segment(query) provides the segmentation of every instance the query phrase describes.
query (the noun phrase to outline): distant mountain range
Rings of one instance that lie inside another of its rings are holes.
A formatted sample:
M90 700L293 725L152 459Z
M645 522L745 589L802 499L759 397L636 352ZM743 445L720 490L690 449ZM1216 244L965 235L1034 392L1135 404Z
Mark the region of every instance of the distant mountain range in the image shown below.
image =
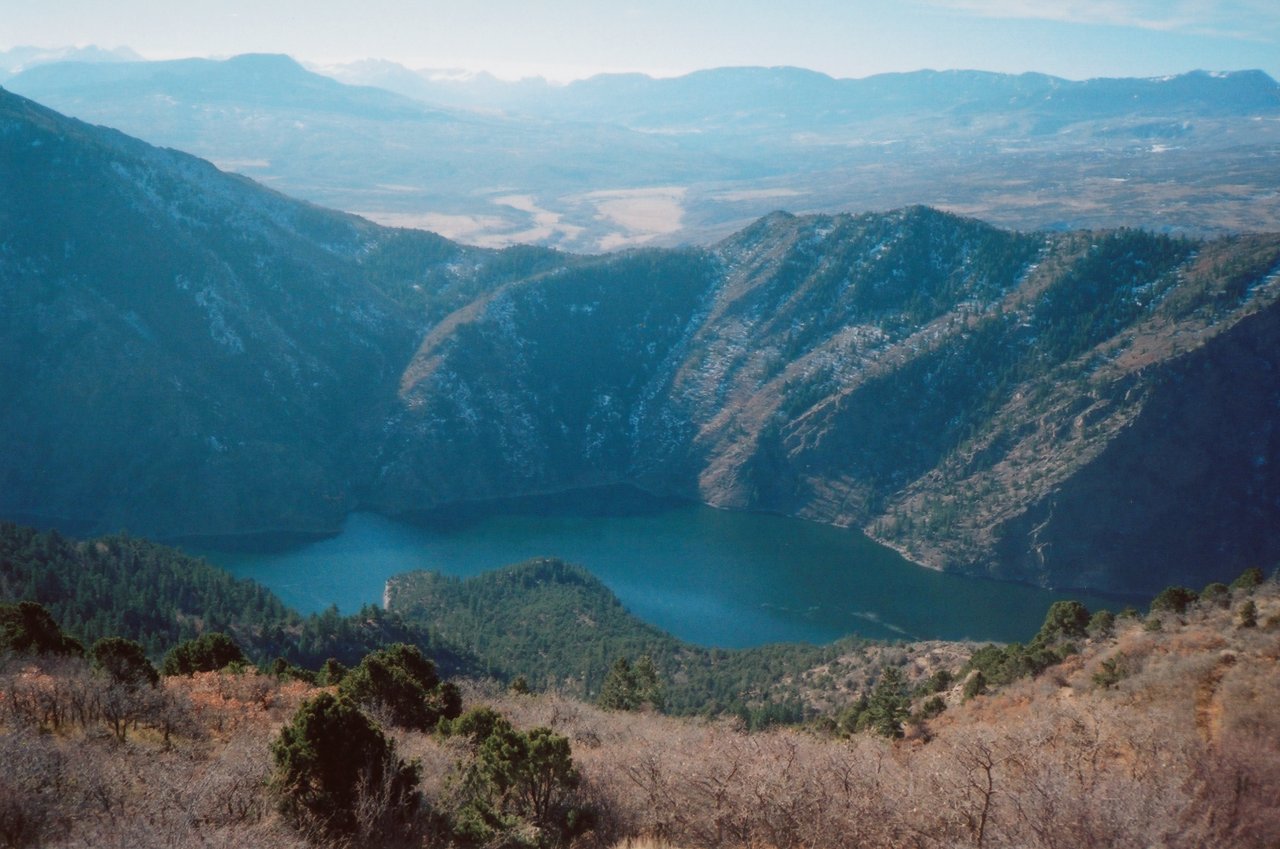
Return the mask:
M1280 235L1191 240L1137 231L1017 233L917 205L888 213L824 216L769 215L713 247L576 256L534 247L487 251L296 202L193 157L68 119L13 94L0 93L0 514L166 536L282 530L331 531L351 509L404 513L464 501L621 482L734 508L768 510L862 528L926 565L1047 584L1145 592L1175 581L1197 585L1280 558L1280 305Z
M482 75L417 72L384 61L325 69L351 86L307 70L288 57L257 55L218 61L41 64L6 80L6 87L68 114L192 153L298 196L388 223L423 227L485 247L527 242L585 252L641 245L711 244L777 208L806 212L878 211L921 203L1021 230L1132 226L1197 235L1280 230L1280 175L1273 166L1280 139L1280 86L1263 72L1194 72L1164 79L1104 79L1075 82L1043 75L924 71L843 80L796 68L720 68L671 79L609 74L561 86L538 80L507 83Z
M841 79L796 67L739 67L711 69L671 78L656 78L641 74L604 74L560 85L537 78L507 83L486 74L462 74L431 70L415 71L391 62L362 62L314 69L346 83L383 88L428 103L464 108L490 108L563 120L614 123L634 129L670 132L695 132L709 128L806 127L850 125L892 115L1035 116L1044 122L1037 128L1046 133L1054 121L1143 116L1249 115L1280 110L1280 86L1262 71L1224 72L1197 71L1163 78L1105 78L1076 81L1036 73L1008 74L977 71L922 71L883 74L857 79Z
M66 62L95 63L100 62L140 62L144 59L126 46L108 50L92 44L86 47L45 48L30 46L18 46L5 51L0 51L0 82L27 69L44 64Z

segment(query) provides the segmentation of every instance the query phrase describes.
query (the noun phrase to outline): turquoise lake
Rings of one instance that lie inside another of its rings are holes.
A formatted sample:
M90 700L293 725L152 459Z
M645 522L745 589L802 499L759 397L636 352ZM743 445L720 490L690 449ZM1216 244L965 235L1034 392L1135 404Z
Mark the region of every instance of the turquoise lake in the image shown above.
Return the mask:
M1117 609L1125 602L1081 593L1055 593L1028 586L953 576L918 567L860 533L776 516L718 510L685 502L655 499L627 490L604 490L438 513L410 522L364 513L350 515L340 535L303 544L259 539L250 544L208 543L192 550L241 577L251 578L274 590L285 603L305 613L335 605L345 614L381 600L385 581L395 574L420 568L465 577L534 557L553 556L584 566L614 591L631 613L685 640L702 645L732 648L786 641L827 642L852 633L878 639L965 639L1024 641L1037 631L1051 602L1075 597L1091 609Z

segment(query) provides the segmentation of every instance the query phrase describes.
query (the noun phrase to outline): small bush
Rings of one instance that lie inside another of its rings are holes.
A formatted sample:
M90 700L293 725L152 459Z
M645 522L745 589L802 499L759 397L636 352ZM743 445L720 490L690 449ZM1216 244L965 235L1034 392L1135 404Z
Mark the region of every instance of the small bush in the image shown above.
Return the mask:
M1264 582L1264 576L1261 569L1256 567L1248 568L1230 584L1230 590L1239 590L1251 593Z
M295 680L310 684L317 684L317 674L311 671L289 662L282 657L278 657L272 662L269 672L271 676L281 681Z
M965 682L962 693L964 701L967 701L987 691L987 686L986 677L980 669L974 671Z
M1130 664L1126 655L1121 653L1106 659L1100 663L1099 668L1092 677L1093 682L1096 687L1103 689L1109 689L1114 687L1122 680L1130 674Z
M1086 628L1088 636L1094 639L1104 639L1110 637L1114 632L1116 617L1109 610L1100 610L1092 615Z
M1035 676L1075 651L1074 645L1068 642L1050 646L1038 638L1027 647L1015 642L1004 646L990 644L974 652L962 671L978 670L983 673L983 686L1000 687L1020 678Z
M1170 586L1159 593L1153 600L1150 607L1151 612L1171 612L1179 614L1183 614L1191 603L1197 600L1198 596L1193 590L1180 586Z
M1217 607L1224 608L1228 606L1230 602L1230 590L1227 585L1219 582L1214 582L1207 585L1200 593L1200 599L1204 604Z
M942 697L935 695L929 699L921 706L920 713L921 718L928 719L938 716L946 710L946 704Z
M940 669L933 673L927 680L917 687L916 694L920 696L943 692L948 689L953 685L955 679L953 673L945 669Z

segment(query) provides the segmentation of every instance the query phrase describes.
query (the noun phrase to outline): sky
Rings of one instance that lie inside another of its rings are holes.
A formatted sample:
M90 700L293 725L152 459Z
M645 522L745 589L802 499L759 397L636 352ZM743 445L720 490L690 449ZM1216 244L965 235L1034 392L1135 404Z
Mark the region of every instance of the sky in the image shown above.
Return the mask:
M0 0L0 52L19 45L129 47L149 59L228 56L249 52L286 53L306 63L333 64L369 58L389 59L414 68L457 68L489 71L505 78L539 75L562 81L602 72L639 71L661 77L727 65L801 66L839 77L862 77L881 72L956 68L1011 72L1037 71L1073 79L1107 76L1157 76L1188 71L1259 68L1280 80L1280 0L865 0L447 0L65 0Z

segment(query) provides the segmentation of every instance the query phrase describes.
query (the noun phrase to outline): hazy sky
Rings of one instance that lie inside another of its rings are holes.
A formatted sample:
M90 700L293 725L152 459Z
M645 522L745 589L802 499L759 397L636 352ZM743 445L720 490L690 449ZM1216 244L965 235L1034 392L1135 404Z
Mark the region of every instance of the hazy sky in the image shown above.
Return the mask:
M21 45L131 47L149 59L231 55L247 52L281 52L309 62L332 63L371 57L391 59L414 67L457 67L488 70L509 77L538 74L562 80L603 71L639 70L661 76L723 65L797 65L844 77L923 68L963 68L1013 72L1036 70L1076 79L1100 76L1152 76L1195 69L1220 70L1259 68L1280 79L1280 0L898 0L544 0L169 0L0 0L0 50Z

